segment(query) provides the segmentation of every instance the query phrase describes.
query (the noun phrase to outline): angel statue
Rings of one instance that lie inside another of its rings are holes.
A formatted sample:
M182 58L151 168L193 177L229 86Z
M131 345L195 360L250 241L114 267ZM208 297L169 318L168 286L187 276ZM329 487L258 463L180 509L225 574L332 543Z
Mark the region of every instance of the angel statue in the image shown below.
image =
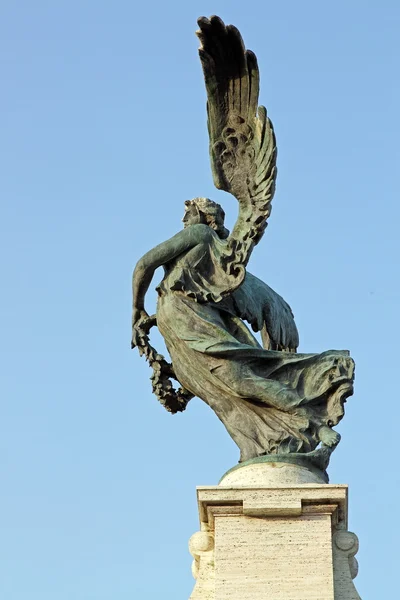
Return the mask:
M184 410L189 400L195 396L207 403L220 419L239 448L241 463L260 457L283 460L289 456L312 461L322 469L326 469L330 454L340 440L339 434L332 429L344 415L343 402L353 393L354 363L347 351L330 350L319 354L301 354L296 352L299 342L298 334L291 309L282 297L246 269L253 250L263 236L270 213L276 178L276 142L272 124L263 105L258 107L259 73L256 56L245 48L239 31L232 25L226 26L219 17L199 18L200 58L204 74L208 100L207 105L211 165L215 186L232 194L239 201L239 215L231 233L224 226L224 212L220 205L206 198L199 197L185 202L184 229L145 254L136 265L133 276L132 346L147 358L153 370L153 391L167 410L173 413ZM145 312L144 300L155 270L162 265L165 275L157 288L158 300L156 316L151 317ZM156 324L164 339L173 364L168 363L149 343L149 330ZM262 347L244 322L256 332L261 332ZM174 390L171 378L182 386Z

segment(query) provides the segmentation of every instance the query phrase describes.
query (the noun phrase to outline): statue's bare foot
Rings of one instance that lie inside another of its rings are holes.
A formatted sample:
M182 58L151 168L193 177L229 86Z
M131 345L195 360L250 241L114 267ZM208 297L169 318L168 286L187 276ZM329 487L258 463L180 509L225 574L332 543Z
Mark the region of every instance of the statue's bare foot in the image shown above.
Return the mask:
M335 431L331 428L327 426L322 426L319 430L318 435L319 433L319 438L322 443L331 448L336 447L340 441L341 437L339 433Z

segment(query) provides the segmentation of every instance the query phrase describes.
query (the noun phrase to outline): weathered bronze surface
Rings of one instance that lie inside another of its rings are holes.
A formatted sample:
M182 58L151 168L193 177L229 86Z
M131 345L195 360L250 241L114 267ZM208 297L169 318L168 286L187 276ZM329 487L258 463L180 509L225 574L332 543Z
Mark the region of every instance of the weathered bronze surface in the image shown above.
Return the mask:
M143 256L137 264L133 276L132 346L145 355L153 369L153 391L166 409L173 413L184 410L191 397L198 396L214 410L240 449L240 462L271 455L282 461L288 453L294 461L297 455L322 469L326 468L330 454L340 440L339 434L332 429L344 415L343 403L353 392L354 364L347 351L330 350L321 354L297 354L298 334L291 309L281 296L246 270L253 249L264 235L275 189L276 172L276 142L272 124L263 105L258 107L259 73L255 54L245 49L239 30L214 17L199 19L200 54L206 86L211 166L216 187L234 195L239 203L239 215L231 234L224 226L224 212L220 205L204 197L185 202L184 229ZM158 296L157 314L151 318L145 311L144 300L155 269L164 266L164 277L157 288ZM171 365L150 345L149 330L156 324L163 336L172 360ZM243 321L247 321L255 332L261 331L262 347ZM177 380L182 387L175 391L170 378Z

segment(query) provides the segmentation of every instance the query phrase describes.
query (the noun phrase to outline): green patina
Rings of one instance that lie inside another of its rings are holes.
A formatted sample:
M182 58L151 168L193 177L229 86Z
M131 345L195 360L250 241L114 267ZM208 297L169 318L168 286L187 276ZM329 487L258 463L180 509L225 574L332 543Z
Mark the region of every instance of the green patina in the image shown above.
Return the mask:
M257 461L293 462L324 471L332 451L340 440L339 434L332 429L344 415L344 402L353 391L354 363L347 351L330 350L319 354L298 354L298 333L290 307L280 295L248 271L247 266L252 252L263 236L270 213L276 178L276 141L272 125L263 106L258 106L259 73L255 54L245 49L240 33L235 27L227 26L217 17L199 19L200 56L206 84L211 166L216 187L235 195L239 204L239 215L231 234L224 226L224 212L220 205L204 197L185 202L184 229L149 252L137 262L133 277L132 347L137 347L153 368L153 390L166 409L173 413L184 410L189 400L196 395L211 407L239 447L241 464ZM155 270L164 267L164 276L158 287L157 314L151 318L145 311L144 300ZM158 326L173 362L168 362L150 345L149 332L154 325ZM261 334L262 346L245 323ZM171 379L178 381L181 387L175 390Z

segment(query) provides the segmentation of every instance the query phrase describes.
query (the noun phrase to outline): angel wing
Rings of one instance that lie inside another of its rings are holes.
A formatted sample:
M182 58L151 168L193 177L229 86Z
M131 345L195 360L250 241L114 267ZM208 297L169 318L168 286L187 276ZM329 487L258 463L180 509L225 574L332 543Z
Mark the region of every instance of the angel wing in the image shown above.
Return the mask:
M265 283L247 271L244 280L240 287L231 295L234 307L234 312L242 319L250 323L254 331L261 331L262 342L266 349L296 352L299 342L299 337L292 310L284 299Z
M262 237L271 208L271 201L275 191L277 149L272 125L263 106L258 107L259 85L259 74L256 56L250 51L245 49L240 32L232 25L226 26L219 17L213 16L209 19L202 17L197 21L200 29L196 33L201 43L199 51L206 85L210 155L214 182L217 188L232 193L239 202L239 216L228 241L225 263L227 274L234 274L246 266L254 246Z

